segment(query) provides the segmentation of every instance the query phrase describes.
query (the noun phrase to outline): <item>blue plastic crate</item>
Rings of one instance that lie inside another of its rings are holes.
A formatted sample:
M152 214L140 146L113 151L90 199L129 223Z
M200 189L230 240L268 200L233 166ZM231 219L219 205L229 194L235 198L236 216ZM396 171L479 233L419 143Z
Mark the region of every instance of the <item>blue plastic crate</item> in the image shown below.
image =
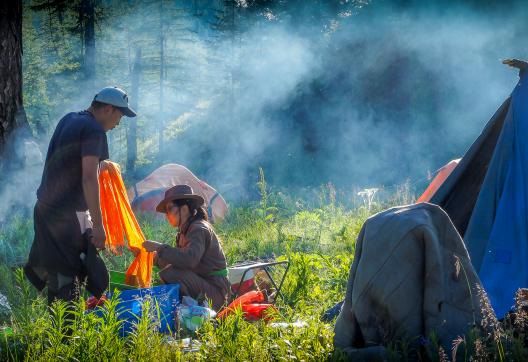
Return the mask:
M179 302L179 284L166 284L164 285L156 286L149 288L125 290L120 292L119 297L119 301L116 308L119 320L123 321L121 335L125 336L131 332L141 317L143 302L147 299L151 300L150 306L153 308L154 322L158 322L158 314L160 324L159 333L169 333L175 331L175 312ZM108 293L108 298L112 298L112 293Z

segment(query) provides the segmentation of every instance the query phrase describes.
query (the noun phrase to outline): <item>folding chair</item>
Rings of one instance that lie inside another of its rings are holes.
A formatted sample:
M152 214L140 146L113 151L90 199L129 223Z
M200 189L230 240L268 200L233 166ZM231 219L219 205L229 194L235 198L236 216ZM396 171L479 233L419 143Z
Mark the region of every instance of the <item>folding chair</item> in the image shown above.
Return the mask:
M231 284L232 296L232 300L245 293L258 287L255 280L259 273L263 272L275 290L272 299L268 302L275 304L278 295L284 300L284 296L280 293L290 265L289 259L284 261L269 261L245 262L236 264L228 268L229 274L229 279ZM278 277L279 283L276 282L273 276L273 270L278 266L284 266L284 272ZM270 294L268 290L265 290Z

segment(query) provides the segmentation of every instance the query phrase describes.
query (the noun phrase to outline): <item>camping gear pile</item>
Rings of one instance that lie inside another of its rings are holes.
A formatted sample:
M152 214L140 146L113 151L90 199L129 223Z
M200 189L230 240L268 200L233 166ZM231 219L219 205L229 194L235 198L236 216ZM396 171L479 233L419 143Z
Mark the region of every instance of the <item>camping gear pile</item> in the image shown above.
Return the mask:
M207 320L218 315L206 305L199 305L197 301L185 296L180 304L179 285L152 285L153 253L148 253L142 246L145 238L130 205L118 165L109 161L99 175L100 193L103 222L107 235L107 248L116 255L123 252L126 237L128 249L135 254L135 258L125 273L110 270L110 292L99 299L91 297L87 300L86 308L100 314L105 301L111 298L119 290L117 307L118 319L122 321L121 335L125 336L129 334L140 319L144 311L145 302L149 301L152 316L156 316L155 322L159 325L159 333L173 333L180 325L194 332ZM250 321L263 320L270 321L277 312L273 304L280 291L289 267L289 261L238 264L230 269L230 279L235 300L219 314L218 318L223 318L241 308L245 320ZM206 199L217 203L214 209L208 208L218 218L224 217L228 207L221 205L226 203L213 188L195 178L187 169L177 165L166 165L134 187L135 193L141 192L149 198L136 199L136 205L146 206L145 201L150 200L154 209L158 201L155 197L157 190L161 188L161 197L166 188L176 183L193 181L197 182ZM274 280L270 269L278 265L286 267L278 285ZM264 278L267 282L262 285L275 287L274 293L266 293L257 289ZM159 175L174 175L175 171L183 169L184 178L164 178ZM156 191L149 194L149 187Z
M144 302L149 301L152 315L157 317L152 321L158 324L160 333L172 333L180 327L184 327L193 333L207 320L215 318L221 319L240 310L244 319L251 322L262 320L269 322L275 319L278 313L275 303L289 268L289 261L270 261L268 262L259 262L247 263L229 268L229 273L234 300L217 314L205 303L201 305L191 297L183 296L181 304L178 284L152 286L148 288L138 289L125 283L125 274L113 271L110 272L111 287L112 292L100 299L91 296L87 301L86 306L88 310L104 306L104 302L113 296L116 290L120 290L118 296L119 300L116 309L119 320L123 321L121 332L122 337L128 335L133 329L134 324L138 322L142 315ZM278 284L274 279L270 270L278 265L283 267ZM248 289L241 289L243 279ZM272 289L260 289L264 287Z
M125 336L132 332L136 323L141 319L145 302L149 301L150 315L154 317L152 321L158 325L160 333L173 333L181 326L192 332L201 327L205 321L215 318L222 319L241 310L243 318L248 321L254 321L263 320L267 322L272 321L278 313L273 301L270 301L266 294L260 290L249 291L238 297L218 314L209 307L206 300L201 306L196 300L187 296L183 297L180 304L179 284L167 284L138 289L126 289L119 291L116 309L118 320L122 321L121 335ZM103 315L100 307L104 307L104 303L114 295L117 289L113 289L113 291L99 299L92 297L88 298L86 305L87 310L93 310L100 315Z

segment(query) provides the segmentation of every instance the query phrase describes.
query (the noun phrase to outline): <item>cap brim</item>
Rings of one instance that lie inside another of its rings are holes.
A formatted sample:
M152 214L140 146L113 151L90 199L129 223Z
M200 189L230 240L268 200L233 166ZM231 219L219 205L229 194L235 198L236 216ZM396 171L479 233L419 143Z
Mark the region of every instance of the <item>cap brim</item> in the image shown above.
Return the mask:
M124 115L128 117L136 117L137 115L137 113L129 107L117 107L123 114Z

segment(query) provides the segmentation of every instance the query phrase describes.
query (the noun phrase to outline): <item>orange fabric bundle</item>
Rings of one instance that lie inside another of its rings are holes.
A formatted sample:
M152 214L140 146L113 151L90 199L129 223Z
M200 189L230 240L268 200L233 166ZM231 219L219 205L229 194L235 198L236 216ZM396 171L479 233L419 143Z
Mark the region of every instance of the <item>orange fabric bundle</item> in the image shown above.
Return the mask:
M124 243L124 237L128 242L128 247L136 256L127 271L125 281L127 284L141 287L149 287L151 283L153 259L154 254L148 252L142 247L145 237L133 213L131 208L118 164L112 162L108 162L108 167L99 174L100 198L103 224L106 232L106 243L108 248L115 253L121 253Z

